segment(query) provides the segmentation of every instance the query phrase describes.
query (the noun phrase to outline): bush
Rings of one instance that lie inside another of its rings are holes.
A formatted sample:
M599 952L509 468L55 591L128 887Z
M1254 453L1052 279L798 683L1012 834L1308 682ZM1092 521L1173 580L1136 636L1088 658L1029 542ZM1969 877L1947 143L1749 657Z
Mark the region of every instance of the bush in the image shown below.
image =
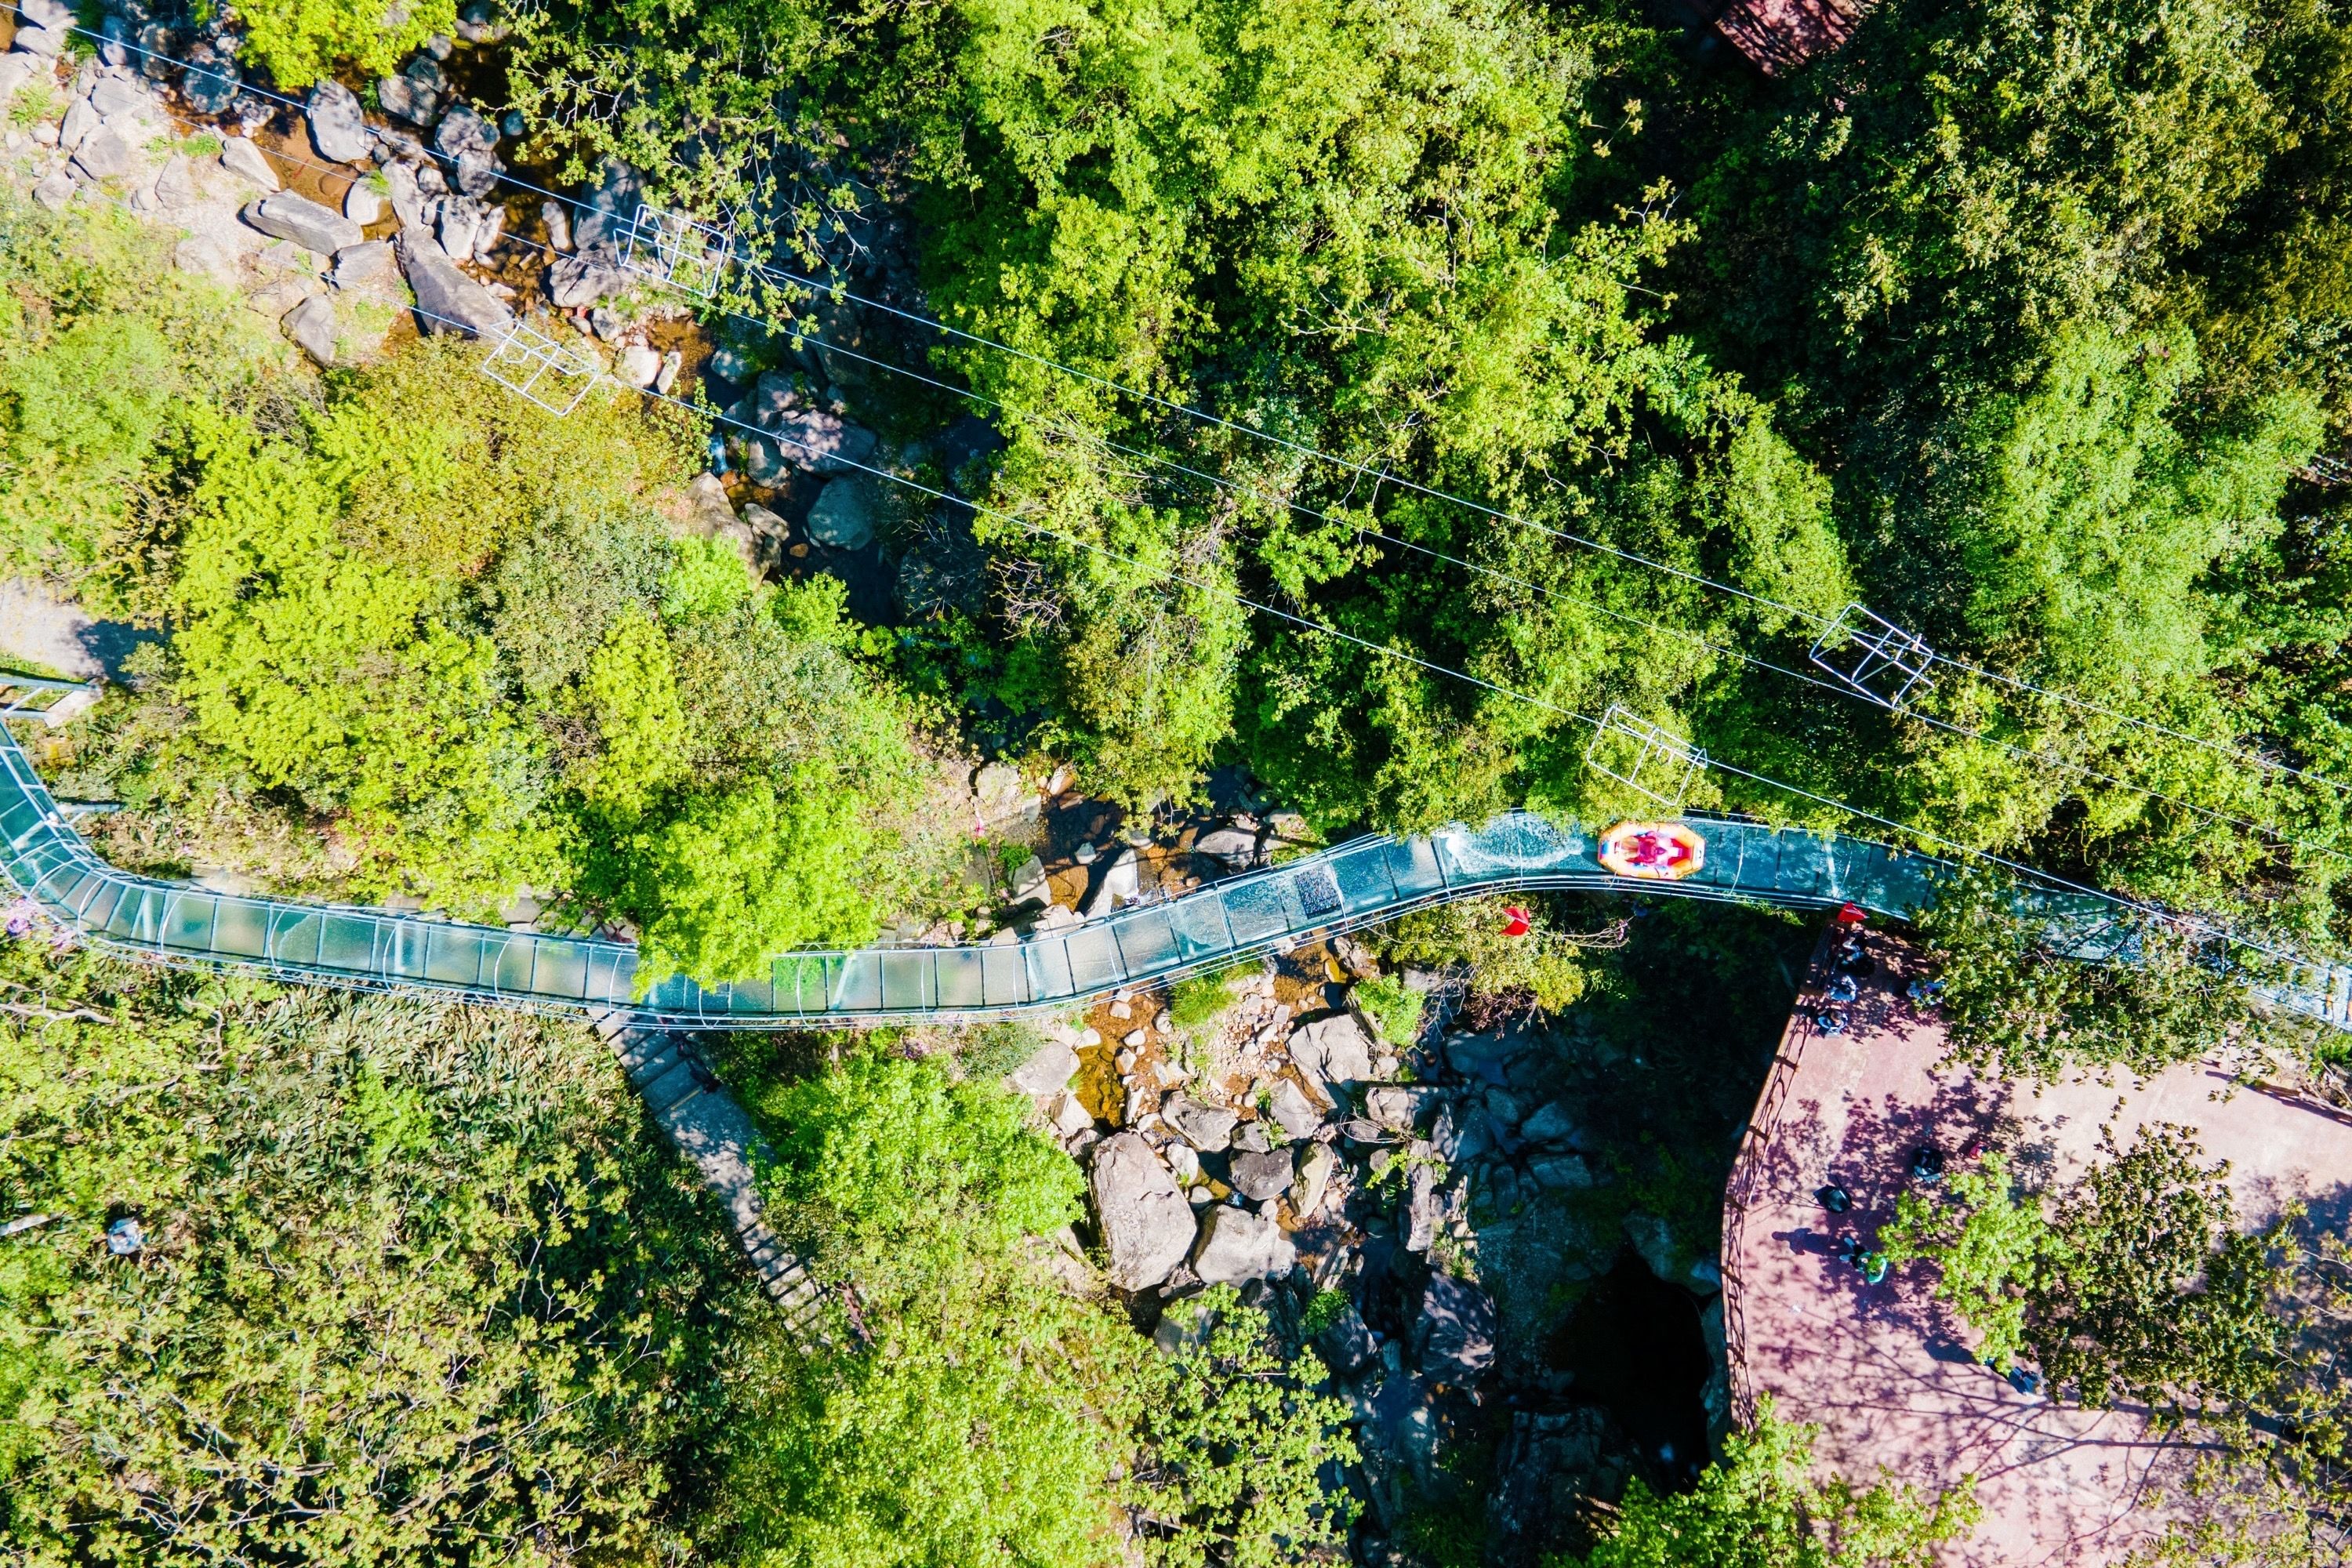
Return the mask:
M1474 993L1490 997L1518 996L1533 1008L1549 1013L1561 1011L1584 996L1591 981L1578 938L1557 928L1539 899L1517 905L1530 910L1532 929L1518 938L1505 936L1507 899L1485 896L1405 915L1374 938L1391 962L1435 968L1467 966Z
M366 77L386 76L431 36L454 32L458 0L407 0L388 11L374 0L236 0L236 16L248 31L248 46L283 89L299 89L331 75L336 64L349 60ZM212 14L219 0L196 0L199 17Z
M1352 999L1387 1040L1401 1047L1410 1047L1418 1038L1425 1001L1423 994L1406 986L1401 979L1383 975L1359 983L1353 989Z
M1214 1021L1233 1004L1234 984L1248 973L1246 966L1236 967L1186 976L1174 982L1170 988L1168 1008L1172 1027L1179 1030L1192 1030Z

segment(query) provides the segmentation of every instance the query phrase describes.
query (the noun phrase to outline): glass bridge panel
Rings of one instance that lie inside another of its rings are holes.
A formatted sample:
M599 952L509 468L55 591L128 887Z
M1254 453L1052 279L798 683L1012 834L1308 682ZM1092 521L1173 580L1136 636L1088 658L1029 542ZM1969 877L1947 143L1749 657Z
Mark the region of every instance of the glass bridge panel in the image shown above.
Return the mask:
M1431 841L1418 838L1393 842L1385 847L1390 875L1401 899L1422 898L1443 890L1446 887L1445 873Z
M1126 975L1132 980L1176 965L1181 960L1176 932L1166 905L1148 908L1113 920L1109 927L1122 958Z
M930 951L926 949L884 950L881 954L881 994L883 1008L895 1011L912 1011L927 1009L936 1005L936 984L929 960Z
M485 941L482 936L457 927L434 927L429 935L424 967L426 977L440 983L471 988L478 985L485 966Z
M1221 889L1225 915L1235 939L1234 946L1245 946L1282 934L1292 929L1290 911L1283 896L1284 883L1269 878L1237 884Z
M782 1010L773 985L768 981L751 980L732 983L724 988L724 998L705 998L713 1016L735 1016L772 1015Z
M982 950L968 948L940 949L935 959L940 1006L965 1011L984 1005L985 985Z
M587 1000L625 1005L635 1001L636 963L635 951L600 942L589 950L586 994Z
M184 952L209 952L216 895L206 893L181 893L170 898L160 934L161 941L167 946Z
M1087 926L1067 934L1064 939L1075 989L1082 993L1119 984L1129 977L1115 937L1108 926Z
M509 941L498 952L487 984L501 994L523 994L536 990L535 973L539 953L545 944L536 936L523 935Z
M878 952L870 950L842 954L842 967L835 976L830 1010L837 1012L855 1011L878 1011L883 1004L882 972Z
M110 933L125 940L143 942L152 940L161 912L163 898L163 889L142 883L136 887L136 898L126 898L118 907L109 927Z
M825 961L821 954L781 957L772 968L772 985L781 1009L795 1013L822 1012L829 991L825 978Z
M1304 923L1320 923L1345 912L1345 902L1337 881L1327 866L1318 864L1299 868L1289 878L1289 889Z
M539 994L570 999L584 999L586 994L587 955L583 950L565 942L544 942L541 945L532 988Z
M1347 913L1360 915L1379 910L1396 899L1396 885L1390 869L1391 847L1389 844L1376 843L1343 852L1328 866Z
M218 902L212 940L214 952L259 959L267 953L268 945L268 906L257 900L241 898L224 898Z
M1039 1001L1055 1000L1076 995L1072 963L1066 939L1056 936L1022 944L1020 950L1025 959L1032 997Z
M1171 925L1180 953L1187 963L1200 961L1232 950L1238 943L1226 917L1223 900L1213 890L1193 895L1169 906Z
M980 950L984 1005L992 1006L1018 1005L1031 1000L1027 968L1021 943L987 946Z
M127 889L120 880L109 879L79 918L87 930L103 930L107 928L114 910Z

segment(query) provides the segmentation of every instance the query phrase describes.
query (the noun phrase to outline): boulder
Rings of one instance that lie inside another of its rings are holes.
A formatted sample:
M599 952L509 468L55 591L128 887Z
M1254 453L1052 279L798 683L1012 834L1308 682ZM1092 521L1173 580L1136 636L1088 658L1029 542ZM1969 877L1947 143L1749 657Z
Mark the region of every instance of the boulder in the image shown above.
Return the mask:
M268 159L250 139L239 135L225 138L219 162L225 169L268 192L278 192L281 183Z
M1173 1178L1140 1135L1123 1131L1100 1142L1093 1153L1088 1181L1108 1260L1108 1276L1112 1285L1133 1292L1159 1285L1183 1260L1193 1241L1193 1216Z
M1275 1221L1241 1208L1222 1205L1208 1208L1202 1220L1197 1240L1192 1250L1191 1267L1204 1283L1240 1286L1257 1279L1277 1279L1288 1274L1297 1264L1296 1247Z
M359 100L350 89L328 78L314 87L305 111L312 142L321 154L332 162L352 163L369 159L373 142Z
M871 480L863 475L846 475L828 481L807 518L807 531L811 540L832 548L848 550L862 548L873 540L881 503Z
M20 26L16 30L12 46L15 50L46 58L55 58L63 51L72 36L67 28L35 26Z
M481 232L487 216L486 205L461 196L445 197L439 204L437 217L437 237L443 253L454 261L462 263L473 259L481 249Z
M78 25L79 17L73 7L64 0L17 0L16 6L20 28L26 26L50 28L68 28Z
M0 55L0 108L7 105L25 84L42 72L42 68L32 56L21 54Z
M1232 826L1213 829L1196 837L1191 853L1216 862L1227 869L1237 870L1245 868L1255 862L1257 852L1256 832Z
M617 250L610 245L583 243L575 252L555 262L547 272L547 284L551 300L558 309L570 310L593 304L609 295L624 292L629 286L630 275L622 264Z
M1255 1152L1267 1152L1275 1146L1266 1130L1266 1124L1262 1119L1239 1121L1234 1130L1230 1146L1235 1150Z
M249 226L274 237L291 240L320 255L330 255L345 247L363 243L365 236L360 226L323 205L289 192L278 192L262 197L248 205L241 216Z
M174 248L174 266L179 270L232 284L237 279L237 259L216 239L207 237L194 237L180 242Z
M461 9L454 25L457 38L470 44L496 43L504 40L511 31L510 26L499 16L499 9L488 0L471 0Z
M1408 1171L1406 1180L1406 1199L1402 1216L1404 1247L1407 1251L1424 1254L1433 1246L1442 1212L1438 1193L1436 1171L1431 1164L1416 1163Z
M325 294L309 297L288 311L279 323L286 335L322 367L336 364L338 331L334 305Z
M394 245L384 241L372 241L344 247L334 255L332 281L338 289L385 293L399 279L400 273Z
M368 179L353 181L346 193L342 208L344 216L364 227L381 222L385 205L384 197Z
M793 471L793 466L774 442L764 437L754 435L744 437L742 444L742 458L745 474L754 484L772 488L784 484Z
M1286 1196L1294 1185L1295 1173L1293 1159L1287 1149L1259 1153L1237 1152L1230 1160L1230 1185L1255 1203Z
M437 217L437 197L424 189L418 179L416 168L408 163L396 161L382 166L389 199L394 214L403 227L410 229L430 229Z
M1007 1082L1016 1091L1031 1095L1040 1095L1062 1090L1077 1072L1080 1063L1075 1051L1067 1043L1054 1041L1046 1044L1007 1077Z
M388 114L419 126L430 126L437 114L440 99L438 93L407 75L393 75L380 78L377 82L378 101Z
M430 332L460 332L476 336L501 336L512 327L513 317L509 309L486 289L457 268L430 238L403 231L397 248L408 285L414 293L421 329Z
M615 374L624 384L639 390L651 388L661 369L662 357L657 352L644 344L632 344L625 348L619 356L615 368Z
M656 371L653 387L656 394L666 396L671 395L683 366L683 353L681 350L674 348L665 353Z
M496 189L506 166L494 153L477 148L469 148L457 155L451 178L457 188L467 195L478 198L487 197Z
M1138 852L1132 846L1122 846L1106 865L1101 879L1081 907L1081 913L1090 921L1108 914L1136 896L1139 887Z
M849 472L871 459L879 439L871 430L846 422L830 411L820 407L799 406L782 409L766 427L774 432L792 461L822 473Z
M1327 1084L1344 1086L1368 1080L1373 1076L1372 1042L1353 1014L1341 1013L1298 1026L1292 1031L1288 1044L1292 1060Z
M89 103L102 120L110 122L123 118L144 118L160 125L162 115L159 107L133 80L117 77L103 77L91 87Z
M1181 1094L1171 1096L1163 1104L1160 1112L1164 1122L1193 1148L1203 1152L1223 1152L1229 1147L1239 1117L1230 1110L1204 1105Z
M1325 1326L1315 1333L1311 1342L1328 1369L1341 1378L1350 1377L1378 1357L1380 1347L1352 1300L1347 1300Z
M470 150L488 153L499 142L499 131L469 104L459 100L451 106L434 134L433 144L445 156L456 159Z
M541 204L541 216L551 248L560 253L570 253L574 247L568 208L562 200L549 199Z
M1496 1353L1497 1318L1494 1303L1483 1291L1441 1272L1432 1273L1423 1289L1420 1314L1411 1332L1416 1363L1423 1371L1452 1383L1472 1384L1493 1367Z
M82 141L74 156L73 164L92 181L102 181L129 175L140 165L140 153L120 130L112 126L102 126Z
M77 99L71 103L63 118L58 143L61 149L70 152L78 149L81 142L97 131L102 122L100 113L86 99Z
M1312 1218L1322 1205L1331 1177L1337 1170L1339 1162L1336 1152L1327 1143L1318 1142L1306 1144L1297 1151L1297 1172L1293 1200L1295 1211L1304 1219Z
M1412 1131L1425 1111L1439 1097L1440 1091L1430 1087L1381 1085L1366 1091L1364 1105L1367 1116L1377 1124L1395 1131L1405 1132Z
M61 169L51 173L34 186L32 193L34 199L51 211L60 210L73 198L77 186L71 176Z
M1549 1101L1525 1121L1518 1129L1519 1136L1532 1143L1554 1146L1575 1146L1580 1143L1581 1129L1574 1114L1563 1101Z
M1066 1089L1055 1095L1051 1102L1049 1116L1055 1131L1066 1142L1093 1131L1094 1119L1076 1094Z
M1594 1184L1593 1173L1582 1157L1573 1152L1530 1162L1528 1174L1538 1184L1555 1191L1560 1191L1589 1187Z
M192 163L184 155L175 154L167 160L153 186L156 202L167 209L185 209L203 200L195 182Z
M1286 1078L1276 1081L1268 1096L1267 1112L1288 1138L1295 1141L1310 1137L1322 1123L1323 1110L1295 1080Z
M179 89L185 107L199 114L222 114L236 101L242 86L242 74L236 64L208 45L200 43L188 50L188 62L181 73Z
M629 165L615 159L607 159L579 208L572 225L574 243L583 249L605 241L616 241L628 226L645 198L643 177Z

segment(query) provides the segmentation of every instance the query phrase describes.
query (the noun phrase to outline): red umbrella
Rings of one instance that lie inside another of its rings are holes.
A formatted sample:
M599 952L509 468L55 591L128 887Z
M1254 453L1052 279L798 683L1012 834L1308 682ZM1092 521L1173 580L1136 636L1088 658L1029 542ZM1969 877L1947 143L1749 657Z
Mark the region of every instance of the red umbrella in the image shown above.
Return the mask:
M1507 918L1501 932L1504 936L1511 938L1524 937L1531 929L1530 916L1525 910L1515 906L1506 906L1504 912Z

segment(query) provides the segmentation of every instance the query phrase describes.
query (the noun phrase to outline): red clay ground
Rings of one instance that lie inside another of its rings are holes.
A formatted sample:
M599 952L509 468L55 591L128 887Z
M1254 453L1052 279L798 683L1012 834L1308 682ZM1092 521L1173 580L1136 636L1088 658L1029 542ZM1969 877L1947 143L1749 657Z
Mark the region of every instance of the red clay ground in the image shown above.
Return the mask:
M1963 1329L1929 1298L1926 1265L1901 1270L1874 1288L1831 1253L1845 1229L1869 1237L1892 1213L1912 1151L1930 1139L1951 1155L1971 1134L2003 1123L2018 1165L2067 1182L2096 1152L2101 1125L2112 1122L2123 1144L2140 1122L2165 1120L2196 1127L2209 1158L2228 1158L2242 1219L2258 1223L2298 1197L2310 1203L2314 1222L2340 1232L2352 1212L2352 1115L2278 1089L2232 1089L2228 1075L2208 1066L2181 1066L2142 1086L2086 1081L2032 1089L1984 1081L1945 1064L1942 1027L1902 999L1913 955L1883 937L1873 941L1883 967L1866 982L1848 1034L1821 1037L1809 1023L1820 993L1809 985L1789 1030L1730 1183L1726 1213L1726 1308L1736 1404L1743 1416L1759 1395L1771 1395L1782 1418L1819 1424L1818 1463L1863 1482L1883 1469L1924 1488L1943 1489L1973 1473L1985 1516L1971 1536L1944 1553L1955 1568L2097 1568L2164 1529L2163 1490L2182 1481L2194 1452L2151 1437L2137 1408L2092 1413L2028 1399L1971 1357ZM1832 1179L1853 1194L1853 1211L1832 1216L1811 1195Z

